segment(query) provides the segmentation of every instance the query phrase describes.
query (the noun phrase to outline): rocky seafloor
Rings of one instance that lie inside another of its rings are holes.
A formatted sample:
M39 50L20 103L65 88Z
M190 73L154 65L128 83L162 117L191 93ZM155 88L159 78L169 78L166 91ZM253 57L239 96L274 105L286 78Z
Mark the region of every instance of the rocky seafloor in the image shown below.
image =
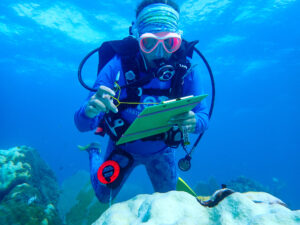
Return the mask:
M237 192L227 197L216 206L211 208L202 206L193 196L185 192L174 191L166 193L143 194L134 197L129 200L116 203L109 208L108 204L101 204L95 196L89 181L89 173L82 170L65 181L62 185L58 185L55 175L35 149L25 146L0 150L0 224L41 224L45 225L49 224L58 225L64 224L71 225L101 224L106 225L137 224L154 225L158 224L171 225L179 224L186 225L214 225L218 224L247 225L275 225L279 224L300 225L300 210L291 210L266 187L245 177L239 177L228 182L229 186ZM199 182L194 189L198 195L211 195L219 186L215 180L211 179L208 183Z
M51 224L63 224L56 207L59 199L59 187L53 172L41 158L35 149L26 146L22 146L4 150L0 150L0 224L40 224L44 225Z

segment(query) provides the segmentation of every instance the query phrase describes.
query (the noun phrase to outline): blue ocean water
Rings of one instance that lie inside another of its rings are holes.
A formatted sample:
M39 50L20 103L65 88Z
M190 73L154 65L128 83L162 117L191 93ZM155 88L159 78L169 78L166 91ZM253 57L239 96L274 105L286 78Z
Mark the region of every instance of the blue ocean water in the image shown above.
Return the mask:
M299 16L300 2L296 0L239 1L221 0L178 1L181 7L182 28L185 40L200 40L197 46L207 58L214 72L216 84L216 95L215 110L208 130L193 155L192 168L189 172L179 174L192 186L201 180L208 180L212 175L221 183L241 175L246 176L268 186L274 186L275 181L283 186L279 197L295 208L300 209L299 179L300 175L300 142L298 137L300 124L299 114L300 80L300 20ZM105 140L90 133L81 133L74 127L73 114L89 93L81 87L77 79L77 69L80 62L87 53L97 47L104 41L124 38L128 33L128 29L134 17L134 12L137 2L131 0L106 2L102 1L15 1L1 0L0 5L0 94L1 98L0 115L0 149L21 145L28 145L38 149L41 155L55 172L60 182L82 169L88 170L88 157L77 149L77 145L84 145L97 140L105 146ZM92 81L96 75L96 60L94 57L85 70L86 78ZM141 185L151 184L143 168L133 172L142 178L137 181L131 178L127 182L137 182ZM178 149L178 159L183 155L183 151Z

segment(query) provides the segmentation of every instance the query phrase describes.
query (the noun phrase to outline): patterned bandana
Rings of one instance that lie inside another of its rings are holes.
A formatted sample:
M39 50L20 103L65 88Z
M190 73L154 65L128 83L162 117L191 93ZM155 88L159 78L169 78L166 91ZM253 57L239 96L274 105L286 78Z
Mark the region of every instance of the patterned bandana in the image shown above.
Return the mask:
M135 35L139 36L145 33L169 32L178 32L178 28L179 14L175 9L168 5L160 3L155 3L157 4L152 4L144 8L139 14L136 20L135 25L136 30L137 34Z

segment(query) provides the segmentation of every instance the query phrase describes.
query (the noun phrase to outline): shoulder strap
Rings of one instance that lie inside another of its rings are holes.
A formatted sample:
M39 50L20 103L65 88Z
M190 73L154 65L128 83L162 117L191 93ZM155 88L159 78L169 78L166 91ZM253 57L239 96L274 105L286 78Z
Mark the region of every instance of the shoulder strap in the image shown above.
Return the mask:
M177 51L176 52L173 56L176 60L180 60L178 59L183 58L189 57L192 58L193 56L194 49L196 44L199 42L198 40L189 42L183 39L180 49Z
M98 74L109 61L117 54L123 59L124 58L131 58L135 57L137 53L139 48L137 40L131 37L127 37L122 40L117 40L105 42L102 44L98 51L99 59L98 70Z
M191 66L190 62L187 59L187 57L193 58L194 46L199 42L197 41L188 42L184 39L180 48L176 53L172 55L172 59L174 62L176 70L176 74L172 80L170 92L170 98L175 98L182 97L183 91L183 80L184 76Z

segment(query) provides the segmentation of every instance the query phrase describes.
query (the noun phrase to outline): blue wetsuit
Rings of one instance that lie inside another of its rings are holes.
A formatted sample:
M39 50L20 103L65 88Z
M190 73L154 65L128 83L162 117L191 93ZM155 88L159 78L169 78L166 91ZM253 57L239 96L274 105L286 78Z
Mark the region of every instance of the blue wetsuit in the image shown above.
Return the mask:
M130 173L134 167L141 164L145 165L148 174L151 180L153 187L156 192L166 192L176 189L177 176L174 149L168 148L163 141L137 141L127 143L122 145L122 149L133 155L134 163L127 171L120 185L116 188L112 190L112 199L116 196ZM97 172L100 166L108 157L115 148L115 143L110 139L105 155L103 155L97 151L93 150L89 150L91 181L97 197L102 202L108 202L110 197L110 190L97 179ZM125 78L122 69L120 57L114 56L105 66L101 71L95 83L94 88L97 88L102 85L110 87L113 91L118 72L120 72L120 77L117 83L121 86L125 85ZM85 108L90 97L95 93L91 92L85 102L75 114L75 123L80 132L93 130L97 127L104 114L102 113L94 118L90 118L85 115ZM204 94L201 87L200 76L196 71L193 71L184 78L183 92L183 96L195 95L193 96ZM196 116L196 129L194 133L201 133L207 129L208 119L208 110L204 100L193 109ZM131 123L137 116L147 105L139 105L135 108L127 108L121 112L122 116ZM163 82L156 78L149 83L142 87L144 88L165 89L170 89L171 81L165 81ZM159 102L169 99L165 96L151 96L141 95L141 102ZM120 99L121 100L126 97L126 90L122 89ZM122 160L126 160L121 157L115 160L122 166ZM140 77L146 76L141 73Z

